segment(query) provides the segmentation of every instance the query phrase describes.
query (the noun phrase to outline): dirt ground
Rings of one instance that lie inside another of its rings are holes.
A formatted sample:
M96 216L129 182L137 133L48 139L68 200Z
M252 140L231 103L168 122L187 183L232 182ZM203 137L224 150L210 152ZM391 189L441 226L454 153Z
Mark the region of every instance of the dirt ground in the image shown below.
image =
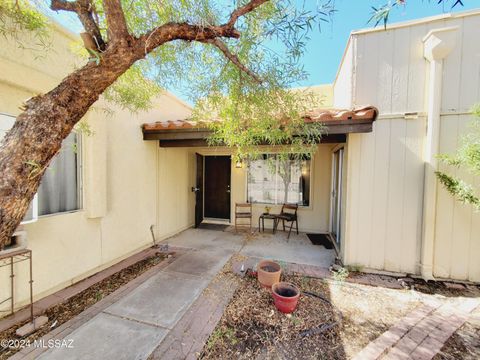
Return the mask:
M82 312L122 286L140 275L166 258L165 254L160 252L155 255L142 260L116 273L88 288L64 302L48 309L45 314L49 320L44 326L32 334L22 339L27 339L33 341L40 338L54 329ZM17 329L27 323L29 319L0 333L0 341L6 339L20 339L15 333ZM19 348L0 348L0 360L6 359L22 349Z
M459 328L455 334L447 341L439 353L434 358L434 360L456 360L460 359L467 360L476 360L480 359L480 310L478 307L463 326Z
M418 305L419 300L408 291L392 290L329 280L316 279L299 276L284 276L282 280L294 283L304 292L308 291L319 295L325 299L305 295L301 296L297 309L291 316L278 312L274 306L271 294L259 286L256 278L246 276L240 281L240 285L226 309L222 318L210 337L202 354L202 359L293 359L348 359Z
M288 281L299 287L302 293L312 292L321 296L324 300L302 294L296 311L289 316L276 311L271 293L259 286L257 279L253 276L238 277L235 283L239 284L220 321L204 347L201 358L208 359L349 359L423 302L455 296L480 296L479 287L470 287L463 290L450 289L442 283L427 283L422 280L411 280L404 289L392 289L380 286L372 286L330 279L318 279L301 276L290 275L282 277L282 281ZM435 359L480 359L480 314L477 314L453 335ZM397 278L389 278L389 282L397 282ZM382 281L387 281L383 275Z

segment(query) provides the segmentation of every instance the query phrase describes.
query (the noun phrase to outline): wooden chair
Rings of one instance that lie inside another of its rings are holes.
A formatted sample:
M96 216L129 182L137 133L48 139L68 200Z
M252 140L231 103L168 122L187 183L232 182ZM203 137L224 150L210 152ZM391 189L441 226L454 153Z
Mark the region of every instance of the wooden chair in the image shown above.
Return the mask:
M290 228L288 234L287 239L289 239L294 222L296 225L296 231L297 235L299 234L298 227L298 219L297 215L298 205L296 204L283 204L280 214L276 215L277 219L275 229L275 231L277 226L278 228L278 224L281 220L282 221L283 229L284 232L285 230L285 222L291 222Z
M235 230L237 233L237 226L240 225L249 225L250 229L250 233L252 230L252 207L251 203L236 203L235 206ZM249 224L238 224L238 219L247 219L249 220Z

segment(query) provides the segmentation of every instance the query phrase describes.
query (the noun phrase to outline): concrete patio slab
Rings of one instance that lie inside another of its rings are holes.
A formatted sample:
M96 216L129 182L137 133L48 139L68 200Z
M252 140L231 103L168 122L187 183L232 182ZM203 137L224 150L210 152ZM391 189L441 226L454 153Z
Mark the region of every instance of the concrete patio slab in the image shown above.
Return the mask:
M172 245L200 249L222 248L226 250L239 251L244 243L244 235L215 230L195 229L189 229L177 235L164 241Z
M279 232L274 235L270 234L257 234L257 236L248 242L240 252L243 255L254 257L274 259L288 262L325 267L329 267L334 261L336 254L334 250L329 250L320 245L313 245L304 233L297 234L292 234L288 240L285 232Z
M103 311L106 313L149 324L166 328L171 328L181 317L196 298L207 285L210 280L196 276L181 273L161 272L152 277L129 294Z
M221 269L234 252L228 249L224 249L220 247L210 248L211 249L203 248L202 250L192 251L182 257L182 261L174 262L167 267L166 267L165 271L179 272L181 273L193 275L209 277L213 278L217 272Z
M70 334L67 338L73 340L72 344L73 348L63 348L53 349L43 354L39 359L49 360L80 359L84 360L89 359L95 360L99 358L117 360L146 359L149 355L167 334L167 330L157 327L124 319L104 313L100 313L91 320Z
M292 233L289 240L286 232L279 231L275 234L267 233L256 233L248 238L247 242L245 238L245 233L240 233L236 234L229 231L221 231L198 229L189 229L166 241L171 245L188 247L203 250L222 249L228 251L239 251L242 255L261 258L267 258L279 260L287 262L298 263L323 267L329 267L334 261L336 254L334 250L329 250L320 245L313 245L308 238L305 233L296 234Z

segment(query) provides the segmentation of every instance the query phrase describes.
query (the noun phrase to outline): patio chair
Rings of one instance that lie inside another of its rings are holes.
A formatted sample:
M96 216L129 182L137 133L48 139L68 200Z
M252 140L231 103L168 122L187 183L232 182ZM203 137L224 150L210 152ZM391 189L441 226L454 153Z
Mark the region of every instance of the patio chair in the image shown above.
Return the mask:
M249 225L250 229L250 233L252 229L252 207L251 203L236 203L235 206L235 232L237 232L237 226L240 225ZM244 223L242 224L238 224L238 219L248 219L250 223L246 224Z
M289 222L291 223L287 238L288 239L289 239L294 222L296 225L296 231L297 235L299 234L298 227L298 219L297 215L298 205L296 204L283 204L280 214L276 215L277 219L275 229L275 231L278 226L278 222L282 221L283 229L284 232L285 230L285 222Z

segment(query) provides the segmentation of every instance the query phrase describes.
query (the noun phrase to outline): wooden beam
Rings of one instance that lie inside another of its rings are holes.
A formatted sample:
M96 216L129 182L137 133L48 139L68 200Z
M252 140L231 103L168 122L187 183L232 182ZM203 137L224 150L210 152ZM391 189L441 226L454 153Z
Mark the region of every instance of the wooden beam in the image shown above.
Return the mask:
M190 129L187 131L183 129L176 130L172 130L152 131L143 131L143 140L176 140L197 139L206 139L212 132L208 130L192 130Z
M211 131L206 129L172 129L168 130L143 130L143 140L181 140L206 139L211 133ZM364 122L366 123L334 124L326 127L326 134L324 137L328 135L355 133L367 133L372 131L372 122Z
M180 147L205 147L209 146L205 139L163 139L159 141L159 146L163 148ZM346 143L346 134L329 134L323 136L320 143ZM263 145L268 145L267 143Z
M372 123L364 123L360 124L344 124L331 126L327 126L327 134L338 134L359 133L367 133L372 132Z
M159 146L163 148L176 147L207 147L208 145L207 141L204 139L180 139L176 140L160 140L159 142Z

